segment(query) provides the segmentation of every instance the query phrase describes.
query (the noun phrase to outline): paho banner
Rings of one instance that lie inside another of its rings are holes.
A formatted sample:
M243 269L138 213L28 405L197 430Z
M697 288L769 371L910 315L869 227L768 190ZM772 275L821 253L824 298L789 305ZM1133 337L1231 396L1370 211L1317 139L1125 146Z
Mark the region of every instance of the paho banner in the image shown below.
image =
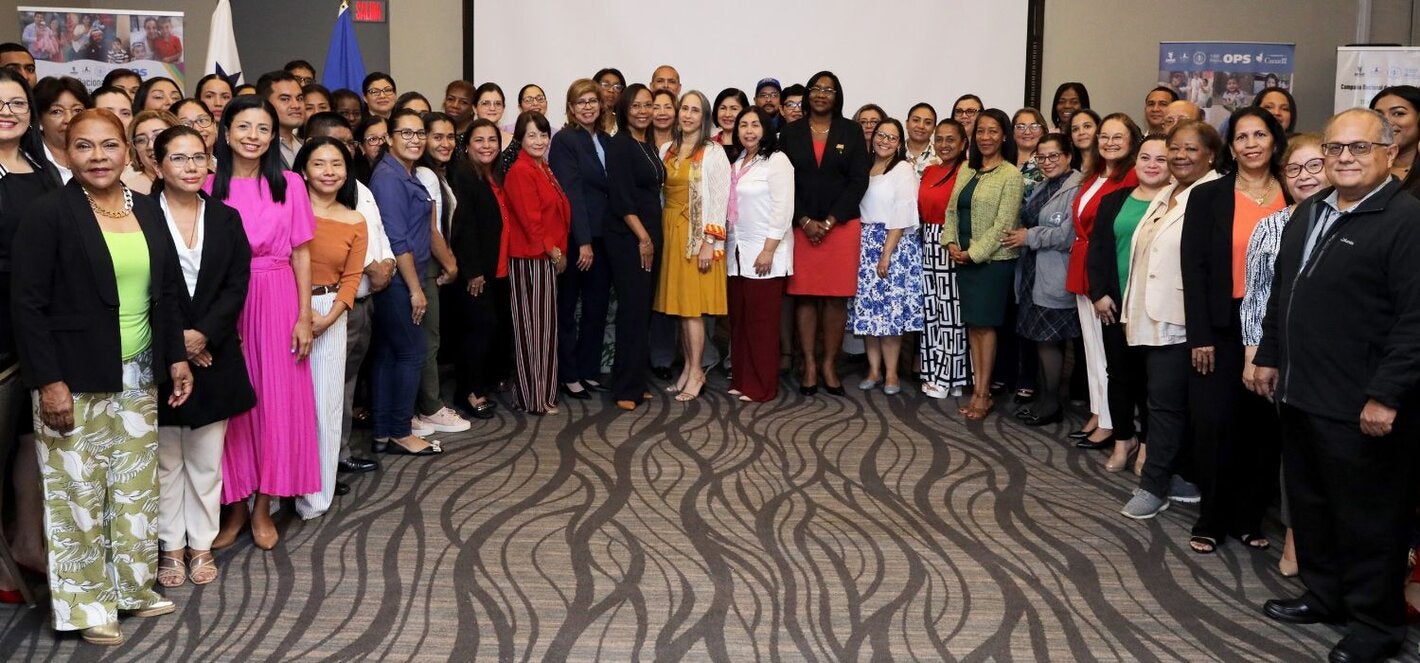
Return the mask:
M1404 47L1338 47L1337 52L1337 66L1334 111L1339 112L1348 108L1368 106L1371 99L1378 91L1386 87L1405 84L1420 85L1420 48Z
M1295 44L1243 42L1161 42L1160 46L1159 67L1159 84L1173 88L1181 99L1191 101L1204 110L1206 120L1215 126L1221 126L1235 109L1250 105L1257 93L1268 87L1292 88Z
M107 73L116 68L132 69L145 79L161 75L174 79L181 89L184 85L184 25L182 12L22 6L18 10L22 42L35 59L37 76L69 76L79 79L90 89L98 87Z

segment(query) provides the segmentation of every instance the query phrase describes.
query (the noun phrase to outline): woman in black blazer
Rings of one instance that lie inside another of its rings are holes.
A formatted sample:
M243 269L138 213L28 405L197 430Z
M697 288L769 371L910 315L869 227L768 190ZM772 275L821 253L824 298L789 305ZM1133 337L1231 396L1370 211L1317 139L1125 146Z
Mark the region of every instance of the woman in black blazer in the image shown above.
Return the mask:
M218 531L221 493L221 463L227 418L251 409L256 401L237 333L237 319L245 304L250 276L250 246L240 218L234 209L200 194L211 158L201 133L181 124L161 132L153 143L159 178L154 195L162 208L185 287L178 296L186 353L194 379L192 395L180 408L169 408L162 402L172 389L166 385L160 388L158 428L159 538L161 549L157 581L165 587L177 587L189 579L196 585L208 584L217 578L217 568L210 546Z
M452 345L455 349L455 405L466 414L479 419L493 418L496 404L490 397L499 383L509 372L512 351L506 261L503 239L506 206L500 184L495 180L494 169L502 148L500 130L490 119L478 118L467 129L466 158L455 158L448 166L448 181L458 201L451 224L450 245L460 269L460 285L454 297L455 334Z
M82 630L86 641L118 645L124 638L112 616L120 609L142 616L166 615L176 607L151 589L156 568L156 536L151 528L133 526L134 522L150 522L157 516L157 381L173 380L169 406L182 406L192 387L178 305L184 285L158 202L135 196L119 182L128 149L120 121L107 111L89 110L75 115L66 132L66 155L74 173L72 182L34 202L18 228L13 267L14 312L21 371L25 383L37 391L36 432L44 490L55 630Z
M856 294L860 242L859 205L867 187L871 158L864 144L862 127L842 116L844 95L839 80L832 72L823 71L808 79L808 111L804 117L784 127L779 142L795 168L794 242L793 271L787 286L788 294L797 296L796 319L805 364L800 393L813 396L817 391L821 371L825 391L836 396L845 395L835 364L847 321L846 301ZM817 336L821 332L824 344L821 357L815 354Z
M610 292L611 275L604 240L604 229L619 221L612 212L610 184L604 159L608 137L601 129L603 115L611 110L603 107L598 84L590 79L579 79L569 86L566 103L567 125L554 135L548 153L548 162L559 184L567 196L572 216L568 267L558 278L558 371L562 392L573 398L588 399L591 391L606 391L600 383L603 343ZM581 306L580 318L576 315L579 302Z
M1245 360L1238 309L1244 292L1246 245L1259 220L1291 204L1280 175L1281 156L1286 148L1286 132L1276 118L1262 108L1250 107L1236 110L1229 119L1223 168L1231 174L1199 186L1187 202L1181 244L1181 261L1188 343L1194 370L1188 381L1196 473L1202 498L1199 517L1193 527L1191 545L1197 553L1211 553L1226 536L1236 536L1253 549L1266 549L1271 543L1261 535L1261 517L1277 491L1279 442L1276 413L1266 400L1246 390L1241 381Z
M619 99L616 114L618 133L607 142L607 163L613 191L612 206L617 218L607 226L604 240L617 296L614 361L611 384L612 397L620 409L632 410L651 396L647 388L645 369L650 359L650 320L663 234L661 192L667 174L650 129L653 95L646 86L638 83L627 88Z

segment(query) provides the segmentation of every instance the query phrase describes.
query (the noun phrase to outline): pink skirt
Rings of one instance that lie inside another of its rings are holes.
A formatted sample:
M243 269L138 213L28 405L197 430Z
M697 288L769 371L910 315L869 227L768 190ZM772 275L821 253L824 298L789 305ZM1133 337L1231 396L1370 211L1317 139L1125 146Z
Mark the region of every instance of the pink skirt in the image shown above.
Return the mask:
M805 296L850 297L856 296L861 244L860 220L855 218L837 224L818 246L811 244L803 230L796 225L794 229L793 265L794 273L788 278L787 291L788 295Z
M256 492L274 496L297 496L320 491L321 483L317 429L311 368L308 360L297 361L291 351L292 332L298 316L299 302L294 274L288 262L258 258L253 260L249 293L237 326L249 375L258 399L254 409L229 419L222 462L222 503L238 502Z

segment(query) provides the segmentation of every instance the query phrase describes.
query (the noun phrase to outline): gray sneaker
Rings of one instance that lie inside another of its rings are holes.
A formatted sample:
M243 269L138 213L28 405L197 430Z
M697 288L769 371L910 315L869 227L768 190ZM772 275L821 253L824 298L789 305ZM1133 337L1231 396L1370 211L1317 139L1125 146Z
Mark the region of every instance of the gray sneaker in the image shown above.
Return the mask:
M1169 500L1177 502L1191 504L1199 503L1201 500L1201 493L1196 485L1185 480L1180 475L1174 475L1171 481L1171 485L1169 493Z
M1141 488L1136 488L1131 499L1120 512L1124 516L1137 520L1151 519L1168 508L1171 504L1168 500L1160 498Z

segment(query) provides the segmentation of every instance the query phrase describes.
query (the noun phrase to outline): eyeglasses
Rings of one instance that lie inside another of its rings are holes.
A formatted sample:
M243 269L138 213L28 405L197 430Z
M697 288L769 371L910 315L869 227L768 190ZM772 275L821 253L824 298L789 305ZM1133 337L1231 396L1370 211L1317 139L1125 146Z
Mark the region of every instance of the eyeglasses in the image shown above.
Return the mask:
M1316 174L1320 172L1325 164L1322 158L1313 158L1301 164L1289 163L1284 168L1284 172L1287 178L1294 179L1300 176L1303 170L1311 174Z
M598 99L593 98L591 99L580 99L573 102L573 106L580 108L590 108L595 106L599 103Z
M1336 158L1340 156L1343 150L1348 149L1353 157L1359 157L1367 155L1376 147L1385 147L1391 145L1391 143L1384 143L1364 141L1358 141L1350 143L1323 143L1320 147L1324 156L1330 158Z
M784 108L789 109L801 109L803 105L801 101L790 101L782 104Z
M414 142L424 140L427 136L427 131L411 129L410 128L396 130L392 133L397 135L405 141L408 142Z
M547 99L545 95L540 95L536 96L526 96L522 98L521 103L533 103L540 104L545 103Z
M779 92L774 91L769 91L761 92L756 95L756 98L769 99L777 99L781 96Z
M366 90L366 96L384 96L393 95L395 92L395 88L391 86L379 88L371 88Z
M184 126L201 128L202 129L210 128L213 124L213 120L211 116L204 115L193 118L180 120Z
M477 105L484 108L500 108L504 106L504 102L500 100L487 99L480 101Z
M622 84L615 84L607 82L601 82L597 84L603 89L606 90L613 90L619 92L623 91L626 87Z
M1038 165L1044 165L1058 162L1063 157L1063 153L1060 152L1056 152L1051 154L1044 154L1038 153L1032 158Z
M300 76L293 76L298 84L303 87L312 83L316 80L312 77Z
M900 141L900 137L895 135L880 133L873 136L873 141L880 144L889 145L895 144Z
M174 166L180 168L184 168L190 163L199 168L205 167L210 157L205 153L196 153L192 154L170 154L165 159Z
M153 131L148 134L138 134L133 137L132 142L135 147L144 148L151 144L156 137L162 131Z
M1037 132L1042 130L1043 126L1039 123L1018 123L1014 125L1014 130L1022 132Z
M835 95L837 91L835 88L829 87L813 86L815 87L810 87L808 91L812 94L816 94L820 95L829 96Z
M58 107L54 107L46 111L46 115L53 120L62 120L66 118L72 118L76 116L85 109L81 106L75 106L77 107L66 109Z
M358 149L362 142L352 139L353 140L343 141L342 142L352 154Z
M880 119L862 118L858 120L857 119L857 123L864 127L875 127L882 122Z
M1128 136L1124 134L1117 134L1111 135L1101 134L1097 134L1096 138L1099 143L1122 143L1128 141Z
M373 136L368 136L363 139L364 144L372 147L376 147L385 144L388 137L383 135L375 135Z
M953 115L957 117L976 117L981 111L981 109L973 108L959 108L953 110Z
M0 101L0 110L8 110L17 115L24 115L28 113L31 104L26 99L15 99L8 101Z

